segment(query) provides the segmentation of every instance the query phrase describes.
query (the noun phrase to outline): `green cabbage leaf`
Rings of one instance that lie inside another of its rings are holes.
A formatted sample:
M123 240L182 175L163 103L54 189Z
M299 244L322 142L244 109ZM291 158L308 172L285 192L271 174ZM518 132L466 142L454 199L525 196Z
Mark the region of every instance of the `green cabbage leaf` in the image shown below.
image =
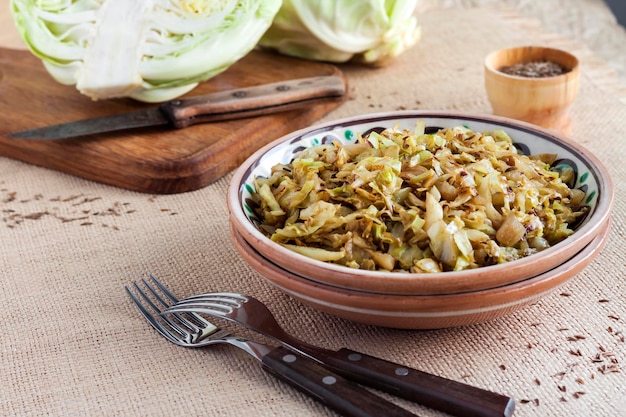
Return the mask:
M261 39L260 45L287 55L308 59L340 63L352 60L368 63L384 63L400 54L417 43L422 33L414 13L417 0L284 0L283 5L274 20L270 28Z
M222 72L251 51L268 28L281 5L281 0L11 0L11 11L18 31L32 53L42 60L47 70L56 81L68 85L75 85L80 92L94 99L128 97L147 102L162 102L187 93L200 83Z

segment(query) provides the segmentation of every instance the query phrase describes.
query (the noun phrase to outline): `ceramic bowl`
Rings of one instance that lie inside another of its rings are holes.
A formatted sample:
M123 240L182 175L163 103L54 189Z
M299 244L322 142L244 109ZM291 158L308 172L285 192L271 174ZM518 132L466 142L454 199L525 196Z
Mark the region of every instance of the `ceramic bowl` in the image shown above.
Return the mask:
M494 114L532 123L543 127L555 130L567 136L571 133L572 124L569 110L579 92L580 78L580 67L578 59L574 55L562 50L539 46L523 46L494 51L487 56L484 63L485 88L493 109ZM531 78L523 76L510 75L502 71L503 67L532 62L547 62L555 63L561 66L567 71L563 74L549 77Z
M433 329L462 326L488 321L510 314L546 296L573 277L589 264L601 249L609 234L608 223L592 241L570 259L553 269L517 283L490 289L454 294L416 295L399 295L351 290L320 283L287 270L267 259L257 251L233 228L233 241L237 249L250 266L261 274L272 284L292 297L320 311L349 320L378 326L407 329Z
M234 229L263 256L286 270L326 285L361 291L406 295L445 294L480 290L517 282L550 270L569 259L590 243L608 222L613 200L613 187L609 174L600 161L580 145L557 134L526 123L493 116L440 112L402 111L398 112L371 114L325 123L295 132L268 144L250 157L234 174L228 193L230 216ZM417 120L424 120L429 130L462 125L479 132L501 129L506 131L526 154L557 153L559 158L556 164L571 167L576 174L571 186L582 189L587 193L586 203L590 209L588 215L575 226L575 233L563 241L543 251L521 259L503 264L468 270L431 274L357 270L339 265L326 263L300 255L272 241L257 228L258 220L255 215L251 196L254 191L253 179L257 176L267 176L276 163L288 163L303 148L329 141L352 142L361 133L374 129L394 127L413 129Z

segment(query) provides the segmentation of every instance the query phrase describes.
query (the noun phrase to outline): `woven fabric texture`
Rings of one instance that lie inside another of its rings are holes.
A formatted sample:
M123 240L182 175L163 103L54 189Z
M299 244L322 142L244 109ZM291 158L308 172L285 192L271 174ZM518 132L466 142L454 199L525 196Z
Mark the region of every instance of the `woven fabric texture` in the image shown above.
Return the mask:
M331 416L336 414L262 371L258 363L235 348L221 346L202 350L182 349L164 340L142 319L124 291L124 286L153 272L180 296L224 290L250 294L267 303L286 329L307 341L331 348L349 347L432 373L513 396L518 401L516 416L623 416L626 409L626 283L626 198L626 105L621 101L626 95L612 71L586 47L546 33L538 23L502 10L468 9L427 12L419 17L424 33L422 41L387 67L374 69L348 65L341 67L350 82L350 99L323 120L365 113L401 109L440 109L487 113L491 111L483 85L482 59L492 50L513 45L534 44L557 46L573 52L582 60L582 89L572 111L574 121L572 137L600 157L614 178L616 198L609 241L594 261L568 283L540 301L509 316L483 324L433 331L406 331L368 326L332 317L305 306L277 290L243 262L230 240L225 197L230 175L199 191L175 195L148 195L129 192L0 157L0 296L2 337L0 341L0 415L37 416ZM389 396L386 397L424 416L441 416L438 412Z

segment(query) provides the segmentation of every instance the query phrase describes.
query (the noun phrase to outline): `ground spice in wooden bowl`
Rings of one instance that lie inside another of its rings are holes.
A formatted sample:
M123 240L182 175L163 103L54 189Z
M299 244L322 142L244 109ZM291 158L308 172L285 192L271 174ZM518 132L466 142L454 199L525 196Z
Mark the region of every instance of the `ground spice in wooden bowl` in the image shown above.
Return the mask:
M537 78L550 77L564 74L569 71L564 67L554 62L548 61L533 61L529 62L525 62L503 67L498 70L509 75L531 78Z
M486 91L495 115L524 121L557 131L567 136L571 133L572 122L569 110L579 90L580 78L580 66L577 57L567 51L541 46L520 46L493 51L486 57L484 62Z

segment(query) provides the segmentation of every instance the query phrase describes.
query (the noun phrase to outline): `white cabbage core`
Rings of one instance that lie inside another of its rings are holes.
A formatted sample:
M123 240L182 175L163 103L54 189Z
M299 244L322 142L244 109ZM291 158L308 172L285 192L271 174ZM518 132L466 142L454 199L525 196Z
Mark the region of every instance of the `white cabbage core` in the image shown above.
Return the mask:
M83 65L79 72L76 85L77 89L85 95L102 99L128 95L142 85L142 77L139 71L139 67L142 56L140 52L149 24L147 11L153 7L154 0L109 0L104 2L97 15L93 38L83 60Z

